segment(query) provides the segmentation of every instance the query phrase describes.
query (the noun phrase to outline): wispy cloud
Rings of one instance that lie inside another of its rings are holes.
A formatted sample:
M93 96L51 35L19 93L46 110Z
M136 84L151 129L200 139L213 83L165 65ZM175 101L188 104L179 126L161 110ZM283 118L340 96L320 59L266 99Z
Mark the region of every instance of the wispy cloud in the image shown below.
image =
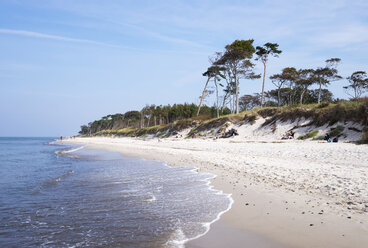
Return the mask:
M198 47L202 48L204 47L208 48L208 47L197 42L181 38L178 38L161 34L162 33L150 31L144 28L140 27L136 25L128 25L131 27L139 31L144 34L159 40L171 43L175 43L181 45L185 45L194 47Z
M320 36L314 37L311 40L322 45L337 48L347 48L353 46L357 44L368 43L368 30L367 26L356 24L354 25L344 26L332 31L323 33Z
M62 36L52 35L43 33L28 31L24 30L4 29L0 29L0 34L5 34L23 36L38 38L54 40L61 41L69 42L84 43L96 45L107 46L112 47L121 48L121 46L119 46L103 42L96 41L85 39L81 39L73 38Z

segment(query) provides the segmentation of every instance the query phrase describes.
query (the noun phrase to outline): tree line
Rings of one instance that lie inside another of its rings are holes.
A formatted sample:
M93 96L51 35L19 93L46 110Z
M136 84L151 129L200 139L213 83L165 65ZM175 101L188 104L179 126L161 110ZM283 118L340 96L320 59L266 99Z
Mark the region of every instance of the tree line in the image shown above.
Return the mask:
M164 125L172 123L179 120L190 118L202 118L206 119L216 117L217 111L215 107L203 106L200 111L199 116L197 115L198 105L191 103L193 104L177 104L160 106L152 105L147 105L139 111L135 110L127 112L123 114L119 113L105 116L98 120L88 123L88 125L82 125L79 133L83 135L89 135L102 130L111 129L118 129L131 127L134 128L141 128L159 125ZM225 108L222 114L226 115L231 113L230 109Z
M280 73L272 75L269 78L276 88L265 93L266 74L267 64L270 58L277 57L282 53L277 43L267 43L262 46L253 47L254 39L248 40L235 40L233 43L226 45L223 52L216 52L214 56L210 58L210 65L207 70L203 74L207 79L202 94L199 106L198 113L204 97L216 92L216 99L217 117L226 106L231 110L231 113L238 113L242 110L252 108L258 106L276 106L313 103L330 102L333 100L333 95L327 88L332 82L344 79L339 74L337 68L342 59L338 58L332 58L325 61L325 66L316 68L299 69L292 67L285 67ZM344 86L344 89L351 99L356 99L362 96L362 94L368 90L368 79L366 71L355 71L351 76L347 77L348 85ZM258 79L262 77L262 92L250 95L239 96L239 87L241 79L250 80ZM255 74L255 61L261 61L263 68L263 74ZM208 90L208 85L212 80L215 87L215 91ZM223 96L219 97L219 87L222 87ZM310 89L314 86L318 89Z

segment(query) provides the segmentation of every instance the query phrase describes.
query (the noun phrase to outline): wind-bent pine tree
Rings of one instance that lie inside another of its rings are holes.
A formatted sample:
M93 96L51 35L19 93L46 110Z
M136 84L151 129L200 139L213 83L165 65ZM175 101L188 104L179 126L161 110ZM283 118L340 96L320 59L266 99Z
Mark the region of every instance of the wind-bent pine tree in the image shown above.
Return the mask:
M283 52L280 50L278 50L279 45L276 43L267 43L262 46L264 47L258 46L256 48L257 59L260 59L263 64L264 68L263 77L262 89L261 100L261 107L263 106L264 96L264 90L266 74L266 70L267 64L269 57L270 56L278 57L278 54L280 54Z
M244 78L249 79L259 78L259 76L254 74L253 70L254 66L250 60L253 56L255 49L253 45L254 39L248 40L236 40L232 43L225 46L225 52L219 53L219 57L214 63L214 65L223 66L226 71L226 76L229 77L229 82L234 83L235 89L235 97L236 113L239 113L239 82L240 78Z
M201 75L206 76L208 77L203 91L198 109L196 116L199 116L200 111L202 104L206 91L208 84L211 78L214 78L215 81L214 82L216 87L217 101L217 109L219 108L218 105L218 90L217 79L218 81L217 75L223 78L225 77L221 74L221 70L225 70L221 67L217 66L211 66L207 69L208 70Z
M365 90L368 90L368 77L366 72L364 71L357 71L353 73L352 74L352 75L346 78L348 80L349 84L350 85L346 86L343 87L348 95L355 99L359 98L363 94ZM350 93L349 90L352 90L353 92L354 93Z
M289 82L289 87L290 85L289 91L289 95L291 95L292 81L293 83L296 79L297 75L297 70L293 67L287 67L282 70L281 74L275 74L269 77L274 85L276 86L277 90L278 102L278 106L282 105L281 104L281 92L282 88L285 84ZM290 96L289 99L291 99Z
M221 112L223 112L227 104L227 100L230 104L231 100L231 95L235 94L234 88L235 88L232 83L228 81L228 77L226 77L226 82L227 84L223 90L225 94L226 95L223 95L222 103Z
M208 83L210 80L211 78L208 74L208 76L203 92L201 98L200 103L198 107L198 110L196 116L199 116L199 114L201 107L205 94Z
M222 67L215 66L214 80L214 82L216 90L216 106L217 118L219 118L219 101L218 86L219 86L223 87L224 85L218 82L222 79L221 78L226 79L225 78L225 76L220 72L226 69ZM219 78L217 77L221 77Z
M339 58L332 58L325 61L326 62L326 66L324 67L320 67L315 70L316 83L319 85L318 102L319 104L321 101L322 86L330 84L330 82L335 81L342 79L342 78L338 73L337 69L336 68L339 63L340 63L341 59Z
M313 84L315 79L313 78L314 70L312 69L301 69L297 72L298 76L298 77L296 81L297 86L299 86L301 90L299 103L302 105L303 103L303 98L306 91L308 91L308 87L309 87Z

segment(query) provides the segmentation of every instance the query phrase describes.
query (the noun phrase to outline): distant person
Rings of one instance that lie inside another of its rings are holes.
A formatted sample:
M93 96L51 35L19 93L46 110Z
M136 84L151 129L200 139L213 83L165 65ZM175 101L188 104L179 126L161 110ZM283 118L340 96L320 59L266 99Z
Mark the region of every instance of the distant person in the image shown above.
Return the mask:
M291 131L290 130L290 134L289 139L293 139L295 134L295 132Z
M281 139L284 140L288 139L292 139L294 137L294 133L291 131L286 131L286 132L282 137Z
M327 143L330 139L330 136L327 132L324 138L325 141L326 139Z
M63 140L63 136L60 136L60 140L62 141Z

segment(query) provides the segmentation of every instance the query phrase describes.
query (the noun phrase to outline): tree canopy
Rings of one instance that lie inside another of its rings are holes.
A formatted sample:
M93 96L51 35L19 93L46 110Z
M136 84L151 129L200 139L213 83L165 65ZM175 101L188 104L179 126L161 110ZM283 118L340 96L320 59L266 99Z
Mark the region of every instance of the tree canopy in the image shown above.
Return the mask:
M222 53L218 53L218 57L213 64L224 67L226 71L225 74L228 78L229 85L233 85L235 89L234 90L235 97L234 98L235 112L239 114L239 82L241 78L250 79L259 78L259 75L256 75L253 71L255 65L250 61L250 60L255 52L255 49L253 45L254 39L250 39L248 40L236 40L232 43L225 46L225 51Z
M359 98L368 88L368 80L367 73L364 71L357 71L353 73L352 74L352 75L346 78L348 79L349 85L345 86L344 85L344 89L346 90L346 93L354 99Z

